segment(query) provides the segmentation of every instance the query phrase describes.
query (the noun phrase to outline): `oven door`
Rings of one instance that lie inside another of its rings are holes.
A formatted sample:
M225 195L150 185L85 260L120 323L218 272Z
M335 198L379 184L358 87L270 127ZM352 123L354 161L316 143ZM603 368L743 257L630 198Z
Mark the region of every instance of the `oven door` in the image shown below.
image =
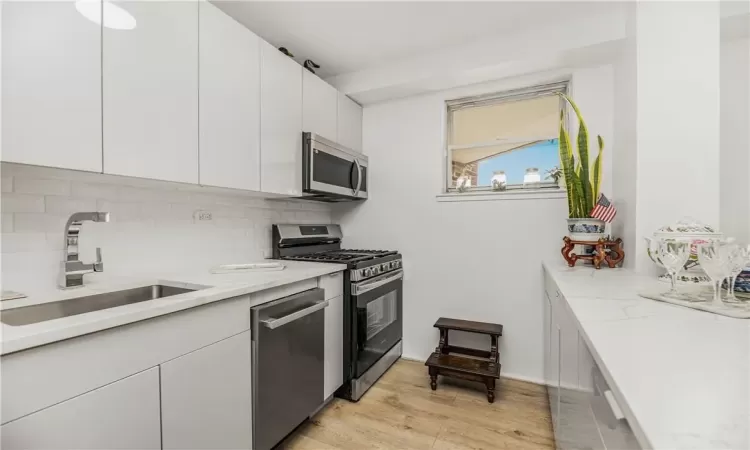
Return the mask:
M355 307L355 318L352 331L353 369L353 378L359 378L395 345L402 339L402 320L403 270L398 270L352 285L352 303Z
M314 194L332 194L336 196L352 199L366 199L368 190L367 184L368 166L368 158L351 150L313 134L304 132L303 141L303 192Z

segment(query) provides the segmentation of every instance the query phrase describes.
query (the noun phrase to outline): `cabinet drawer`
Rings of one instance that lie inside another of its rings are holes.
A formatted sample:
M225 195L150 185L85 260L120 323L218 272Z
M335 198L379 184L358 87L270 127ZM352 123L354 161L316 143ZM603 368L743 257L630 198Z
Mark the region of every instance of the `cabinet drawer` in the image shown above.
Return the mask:
M319 279L318 287L319 287L325 290L325 300L329 300L336 297L343 295L343 272L338 272L330 274L321 276Z
M604 444L605 448L609 449L628 450L640 450L641 448L633 432L623 414L612 392L597 366L592 369L592 377L594 389L594 394L591 400L591 408Z

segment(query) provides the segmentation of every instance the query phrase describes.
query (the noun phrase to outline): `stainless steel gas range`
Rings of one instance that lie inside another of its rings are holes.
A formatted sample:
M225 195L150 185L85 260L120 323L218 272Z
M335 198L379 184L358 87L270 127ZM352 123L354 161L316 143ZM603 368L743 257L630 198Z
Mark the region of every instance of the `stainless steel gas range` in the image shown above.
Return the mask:
M395 251L361 250L341 249L342 233L339 225L273 225L273 258L302 261L347 264L344 280L344 384L336 395L356 402L402 354L403 271L401 255Z

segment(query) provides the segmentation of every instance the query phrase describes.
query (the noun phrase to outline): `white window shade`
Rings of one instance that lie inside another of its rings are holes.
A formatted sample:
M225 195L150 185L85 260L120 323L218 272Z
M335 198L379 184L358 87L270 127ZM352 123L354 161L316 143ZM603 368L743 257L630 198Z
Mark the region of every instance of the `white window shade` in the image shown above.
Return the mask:
M542 97L517 101L510 101L484 106L458 109L452 112L452 121L450 143L454 161L462 163L471 163L542 141L556 138L558 133L560 99L555 94Z

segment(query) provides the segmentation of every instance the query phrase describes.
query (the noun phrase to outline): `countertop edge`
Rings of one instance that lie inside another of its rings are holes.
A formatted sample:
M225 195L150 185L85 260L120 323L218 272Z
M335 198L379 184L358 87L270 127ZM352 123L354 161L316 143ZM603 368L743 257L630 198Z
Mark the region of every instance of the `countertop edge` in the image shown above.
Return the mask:
M347 266L340 264L327 264L305 263L308 267L300 274L290 270L291 275L287 278L276 279L266 283L236 282L229 284L213 286L187 294L176 302L165 302L153 303L147 308L141 307L133 311L124 311L120 314L110 315L87 321L73 321L70 325L8 338L8 325L2 325L4 331L0 345L0 357L29 349L110 329L218 302L241 296L248 295L346 270ZM142 284L164 282L168 279L173 284L199 285L206 286L206 283L190 281L189 277L173 276L175 277L161 277L145 278ZM256 306L274 299L265 299L251 305ZM96 311L86 314L96 314L101 312ZM69 318L55 320L65 320Z

